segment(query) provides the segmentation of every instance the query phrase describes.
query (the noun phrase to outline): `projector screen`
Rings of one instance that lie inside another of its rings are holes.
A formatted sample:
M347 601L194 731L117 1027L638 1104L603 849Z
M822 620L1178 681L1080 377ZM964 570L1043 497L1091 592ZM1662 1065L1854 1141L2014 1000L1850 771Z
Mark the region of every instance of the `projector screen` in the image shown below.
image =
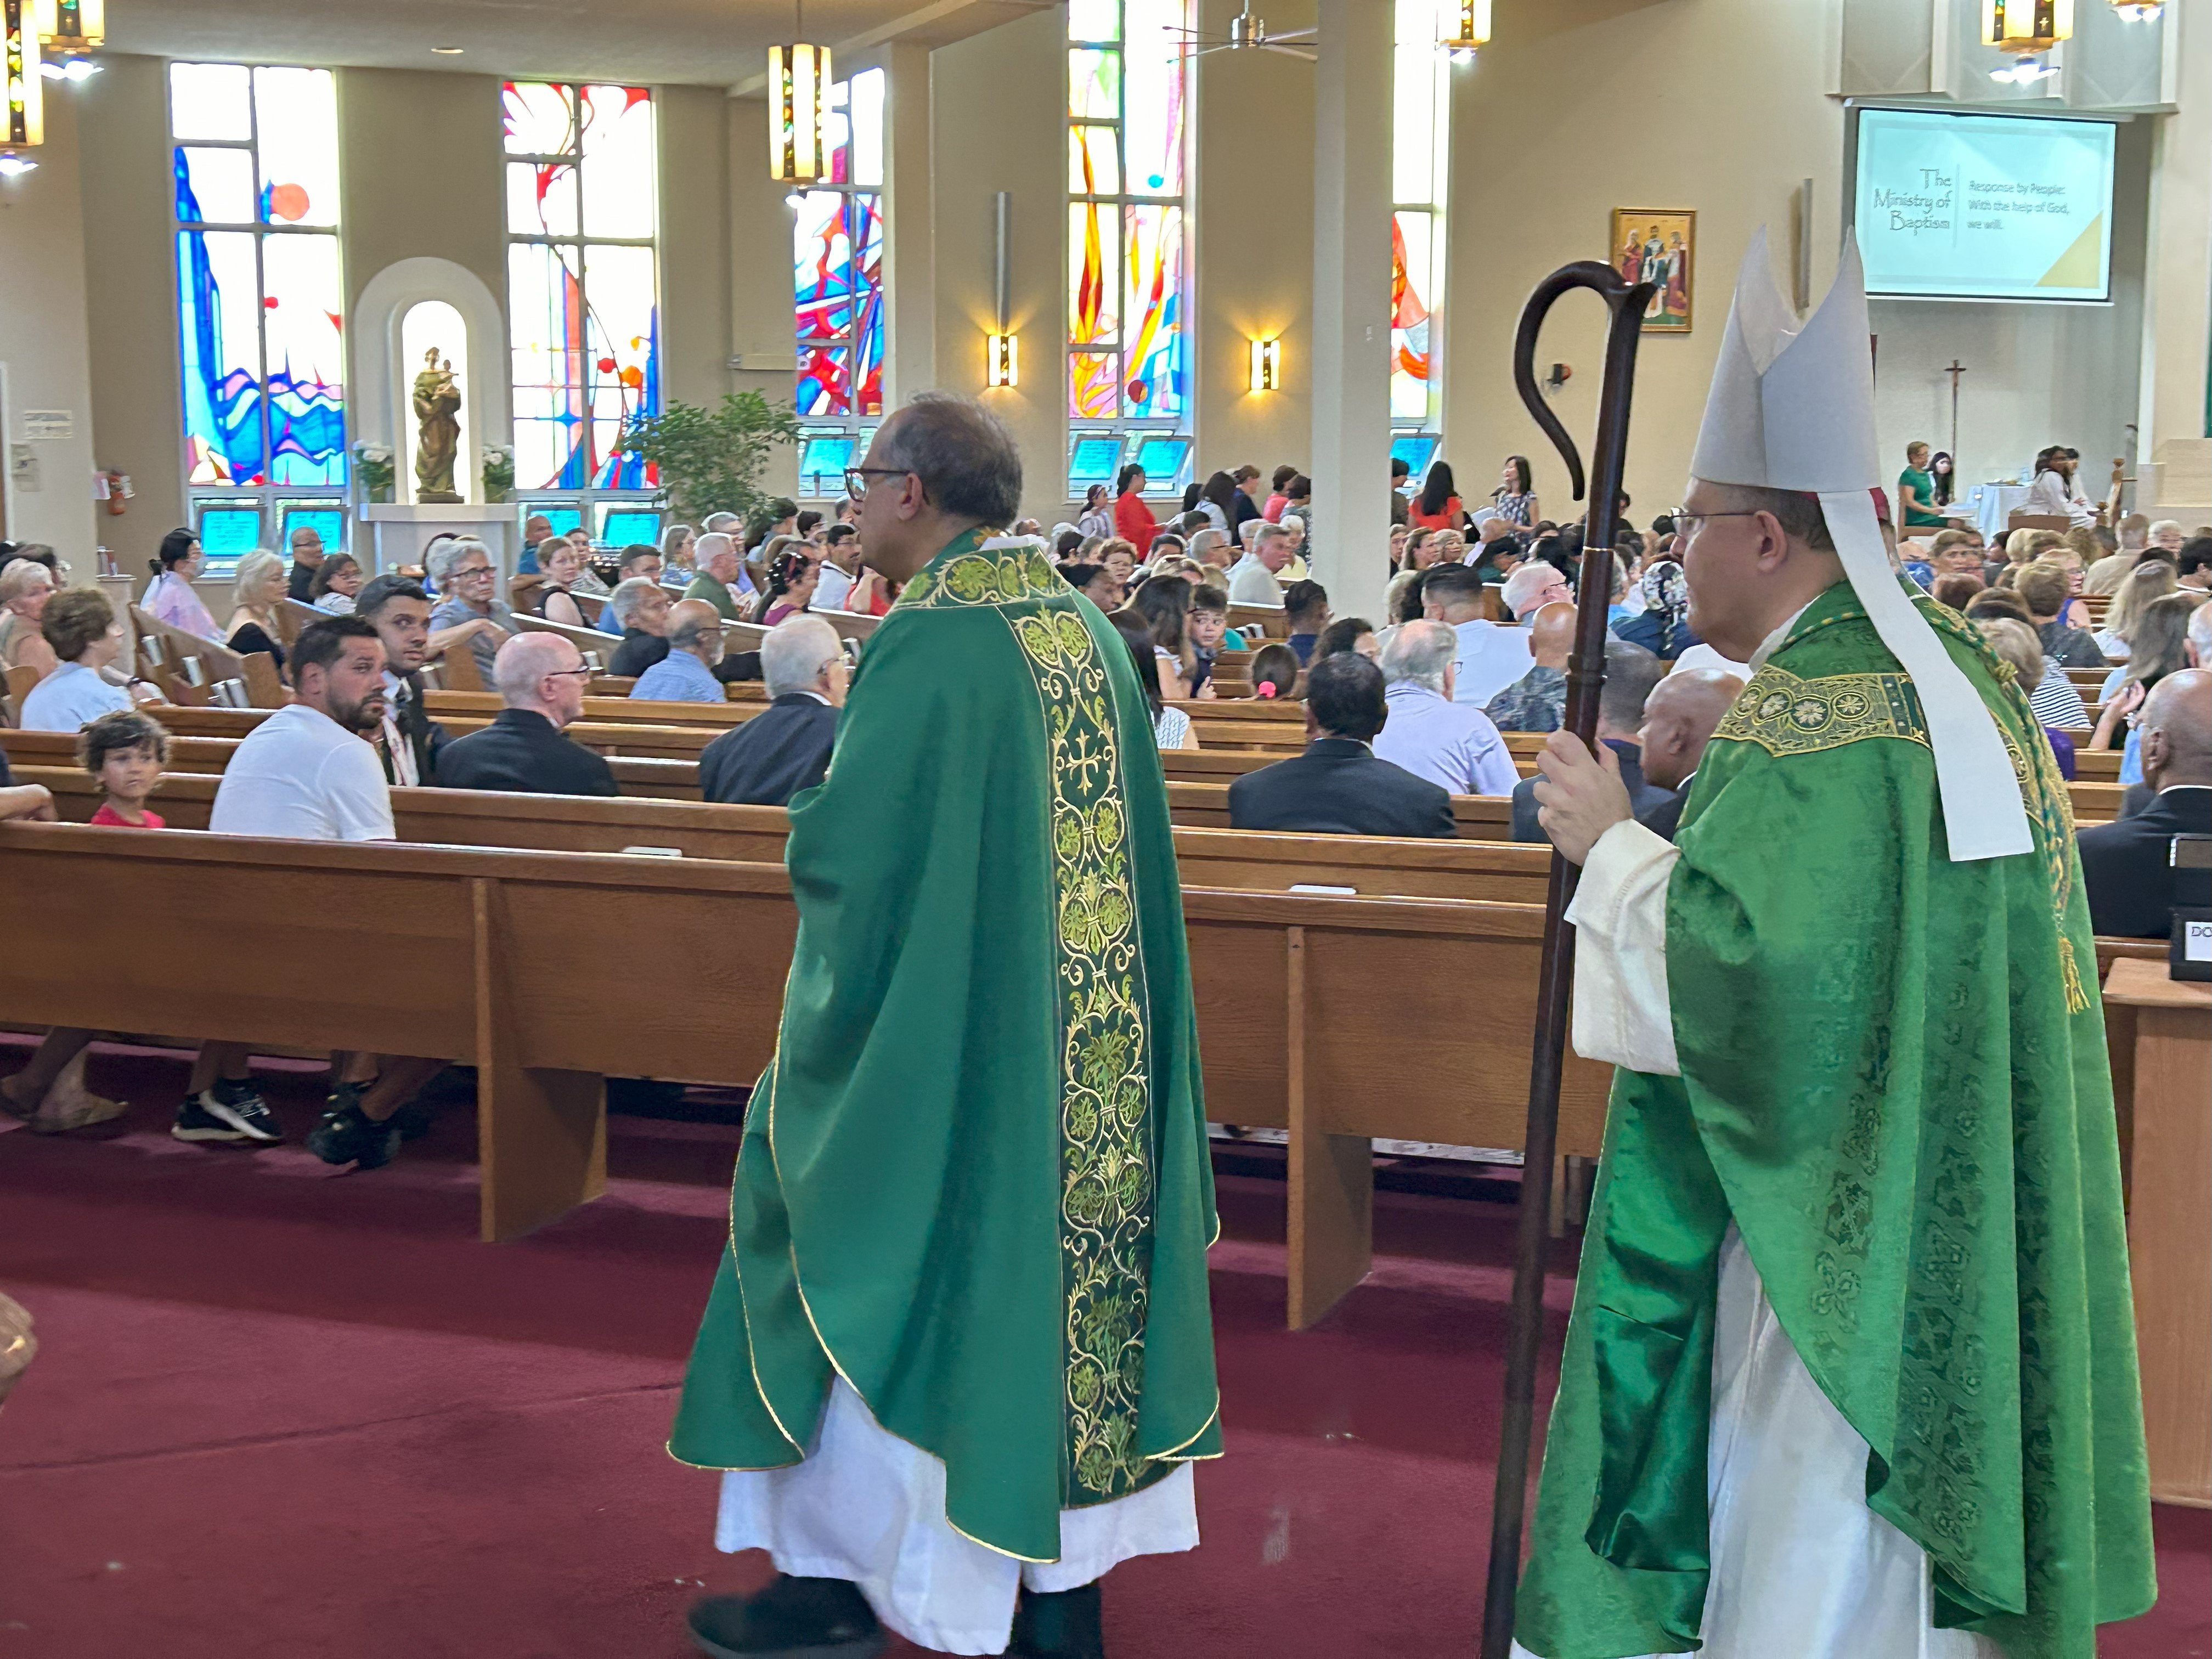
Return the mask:
M1942 111L1863 108L1856 112L1854 220L1869 295L2027 301L2102 301L2110 300L2111 226L2116 124L2110 121L1957 113Z

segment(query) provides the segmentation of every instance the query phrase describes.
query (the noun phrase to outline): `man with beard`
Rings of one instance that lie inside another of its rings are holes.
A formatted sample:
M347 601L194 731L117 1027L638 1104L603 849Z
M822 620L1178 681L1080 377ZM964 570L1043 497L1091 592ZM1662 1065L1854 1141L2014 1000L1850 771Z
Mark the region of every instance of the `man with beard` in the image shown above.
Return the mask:
M386 651L378 627L357 616L343 616L313 623L302 630L293 647L294 702L267 717L240 745L221 781L209 825L216 834L324 841L392 841L396 837L387 784L373 742L386 716ZM444 1065L441 1060L356 1054L337 1059L338 1082L307 1146L326 1163L373 1168L390 1161L401 1132L390 1119Z

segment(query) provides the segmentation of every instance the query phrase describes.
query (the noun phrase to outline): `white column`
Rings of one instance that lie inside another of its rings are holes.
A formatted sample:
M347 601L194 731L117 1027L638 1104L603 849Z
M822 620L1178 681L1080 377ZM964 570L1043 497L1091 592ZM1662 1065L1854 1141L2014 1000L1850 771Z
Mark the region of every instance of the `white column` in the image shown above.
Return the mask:
M1316 106L1311 477L1315 506L1313 574L1328 589L1337 616L1363 615L1380 624L1389 573L1389 391L1393 6L1374 0L1319 0Z
M888 76L884 143L886 219L884 265L886 307L885 412L889 412L915 392L938 387L934 329L936 313L930 51L926 46L901 42L884 48L881 58Z
M2206 437L2207 374L2212 374L2212 295L2205 276L2212 260L2212 10L2201 0L2195 5L2169 5L2160 26L2182 33L2169 47L2166 61L2172 113L2149 118L2155 122L2144 279L2138 454L2145 484L2136 499L2145 507L2206 507L2212 500L2212 444Z

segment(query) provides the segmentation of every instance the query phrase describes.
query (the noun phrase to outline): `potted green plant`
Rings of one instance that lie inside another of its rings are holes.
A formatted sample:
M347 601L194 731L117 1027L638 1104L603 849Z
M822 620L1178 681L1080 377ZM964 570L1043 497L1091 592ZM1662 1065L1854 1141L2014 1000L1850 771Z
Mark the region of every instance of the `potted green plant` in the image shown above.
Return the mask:
M483 447L481 472L485 502L502 503L512 501L514 481L514 452L510 446L489 445Z
M392 501L395 477L393 451L387 446L361 440L354 445L352 451L356 473L366 501L374 503L385 503Z
M716 407L704 408L672 400L663 413L633 422L623 431L618 447L656 466L665 501L677 518L695 526L715 511L746 515L768 497L759 480L774 446L797 442L800 428L793 414L757 392L726 394Z

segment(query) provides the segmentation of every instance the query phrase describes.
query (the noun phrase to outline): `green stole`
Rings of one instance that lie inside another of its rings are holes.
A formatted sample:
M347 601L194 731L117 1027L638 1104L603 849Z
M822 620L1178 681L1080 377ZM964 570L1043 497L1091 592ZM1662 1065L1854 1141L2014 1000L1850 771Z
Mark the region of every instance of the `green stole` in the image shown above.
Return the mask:
M1938 1626L1979 1631L2018 1659L2091 1659L2097 1623L2135 1616L2154 1600L2149 1515L2113 1109L2093 950L2066 792L2027 701L1971 627L1916 594L1920 608L1999 721L2030 813L2034 853L1966 864L1949 861L1919 699L1845 584L1811 605L1723 720L1696 772L1667 896L1667 968L1680 1076L1617 1075L1519 1607L1519 1640L1544 1659L1604 1659L1696 1647L1707 1580L1707 1447L1717 1256L1733 1218L1784 1328L1814 1379L1869 1444L1867 1501L1931 1556Z
M793 800L787 858L800 920L775 1057L752 1097L733 1182L731 1231L685 1379L669 1450L684 1462L728 1469L789 1466L807 1454L834 1376L848 1380L884 1428L944 1461L946 1519L965 1535L1022 1559L1057 1559L1060 1512L1133 1493L1183 1461L1219 1455L1219 1433L1205 1254L1216 1230L1185 937L1164 782L1145 698L1121 636L1030 543L994 544L970 531L918 572L870 641L842 714L826 781Z

